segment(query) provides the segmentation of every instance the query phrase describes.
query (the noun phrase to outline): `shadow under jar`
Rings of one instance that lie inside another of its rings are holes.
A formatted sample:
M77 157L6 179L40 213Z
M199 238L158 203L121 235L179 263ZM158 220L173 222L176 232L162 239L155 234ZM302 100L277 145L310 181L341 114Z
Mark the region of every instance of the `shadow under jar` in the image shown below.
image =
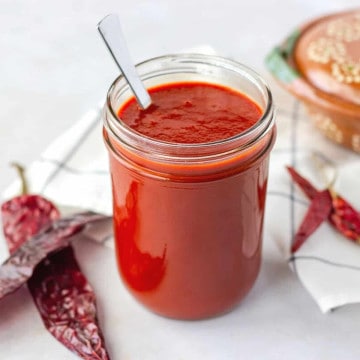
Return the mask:
M269 154L275 140L274 112L271 94L266 84L254 71L236 62L215 56L188 54L166 56L148 60L138 65L137 70L146 87L150 89L160 85L183 83L203 83L219 85L242 94L255 103L261 111L259 120L247 130L226 139L204 143L183 143L167 142L146 136L134 130L118 117L118 110L133 96L123 76L116 79L109 90L104 112L104 138L109 152L113 197L114 231L118 268L124 283L135 298L147 308L163 316L180 319L199 319L215 316L229 311L245 296L254 284L260 268L263 222L268 172Z

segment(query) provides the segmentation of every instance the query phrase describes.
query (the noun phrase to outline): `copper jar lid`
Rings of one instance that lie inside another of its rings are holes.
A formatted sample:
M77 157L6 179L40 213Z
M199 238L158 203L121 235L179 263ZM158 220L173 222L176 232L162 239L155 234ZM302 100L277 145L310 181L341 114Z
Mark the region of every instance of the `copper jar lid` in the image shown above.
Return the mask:
M295 31L279 46L273 49L267 58L268 67L277 80L294 95L305 103L316 126L330 139L360 153L360 9L325 16L311 21Z

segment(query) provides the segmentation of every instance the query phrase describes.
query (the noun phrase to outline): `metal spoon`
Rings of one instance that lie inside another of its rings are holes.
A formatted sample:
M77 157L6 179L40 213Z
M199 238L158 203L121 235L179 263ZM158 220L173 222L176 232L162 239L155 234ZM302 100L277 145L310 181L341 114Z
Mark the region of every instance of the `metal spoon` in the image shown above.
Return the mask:
M120 21L116 14L110 14L100 21L97 27L107 47L116 63L129 85L141 108L146 109L151 105L151 100L150 96L139 77L131 59L121 30Z

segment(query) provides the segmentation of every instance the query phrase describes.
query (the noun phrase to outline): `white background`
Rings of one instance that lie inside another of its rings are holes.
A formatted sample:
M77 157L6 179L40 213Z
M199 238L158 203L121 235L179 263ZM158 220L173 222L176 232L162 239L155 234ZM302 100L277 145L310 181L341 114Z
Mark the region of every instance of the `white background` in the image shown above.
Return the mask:
M271 81L263 63L264 56L295 27L311 17L359 5L357 1L333 0L248 0L163 0L102 1L88 0L0 0L0 193L16 176L8 165L13 159L28 165L54 139L103 98L110 84L118 73L96 31L96 24L107 13L116 12L120 15L124 31L133 59L138 62L147 58L205 44L210 45L221 55L228 56L251 66ZM201 322L180 322L163 319L149 313L134 302L124 290L118 279L111 251L92 244L82 243L77 246L80 254L87 252L86 262L81 254L80 260L98 293L100 313L112 358L116 360L151 359L358 359L360 355L359 341L360 305L351 305L327 315L322 315L316 305L279 256L273 243L266 242L265 246L263 268L256 286L240 307L232 313L220 318ZM70 359L77 359L49 336L44 330L25 288L0 303L0 359ZM109 293L109 284L118 289L119 295ZM281 91L271 82L276 93Z
M207 43L214 47L219 54L232 57L253 67L264 74L263 59L266 53L292 29L310 17L357 5L358 1L334 0L183 0L97 0L64 0L58 1L36 0L0 0L0 142L1 146L0 163L0 189L4 188L15 176L8 163L14 160L26 163L34 159L54 137L62 132L86 111L104 97L110 84L117 74L117 70L102 44L96 30L96 24L104 15L116 11L121 17L124 32L134 61L138 62L147 58L173 52Z

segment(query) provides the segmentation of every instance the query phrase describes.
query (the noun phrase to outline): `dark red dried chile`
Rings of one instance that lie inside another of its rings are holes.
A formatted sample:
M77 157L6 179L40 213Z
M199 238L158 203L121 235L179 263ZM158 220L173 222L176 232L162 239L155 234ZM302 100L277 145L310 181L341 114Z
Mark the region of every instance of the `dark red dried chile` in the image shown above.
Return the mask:
M3 230L8 246L10 253L11 253L20 245L32 236L38 233L43 228L48 225L55 219L59 218L60 214L57 208L49 201L42 197L35 195L20 195L2 204L1 209L1 213L3 225Z
M309 209L300 228L296 234L291 250L293 252L297 251L307 239L317 228L321 224L323 220L327 219L339 232L349 239L360 244L360 215L349 202L334 192L327 189L320 192L306 179L299 174L292 166L287 168L292 178L292 179L303 191L308 198L312 201Z
M90 212L77 214L53 221L49 226L32 237L15 250L5 262L0 266L0 299L14 291L24 284L32 275L35 266L41 262L46 256L52 252L68 246L72 236L80 232L88 223L106 218L104 216Z
M77 263L72 247L68 245L71 237L83 229L89 222L104 218L104 216L92 213L77 214L68 218L58 219L60 214L57 208L46 199L36 195L21 195L4 203L1 208L1 212L5 236L11 256L0 268L0 298L14 291L27 281L30 292L46 327L50 333L69 349L84 359L110 359L105 348L103 336L96 315L96 303L94 291L81 271Z
M35 303L40 313L46 327L52 334L56 338L69 349L77 354L84 359L109 359L105 349L104 340L98 324L96 313L96 301L94 291L81 271L76 261L72 247L69 246L64 249L51 255L37 266L32 277L28 280L28 286Z

